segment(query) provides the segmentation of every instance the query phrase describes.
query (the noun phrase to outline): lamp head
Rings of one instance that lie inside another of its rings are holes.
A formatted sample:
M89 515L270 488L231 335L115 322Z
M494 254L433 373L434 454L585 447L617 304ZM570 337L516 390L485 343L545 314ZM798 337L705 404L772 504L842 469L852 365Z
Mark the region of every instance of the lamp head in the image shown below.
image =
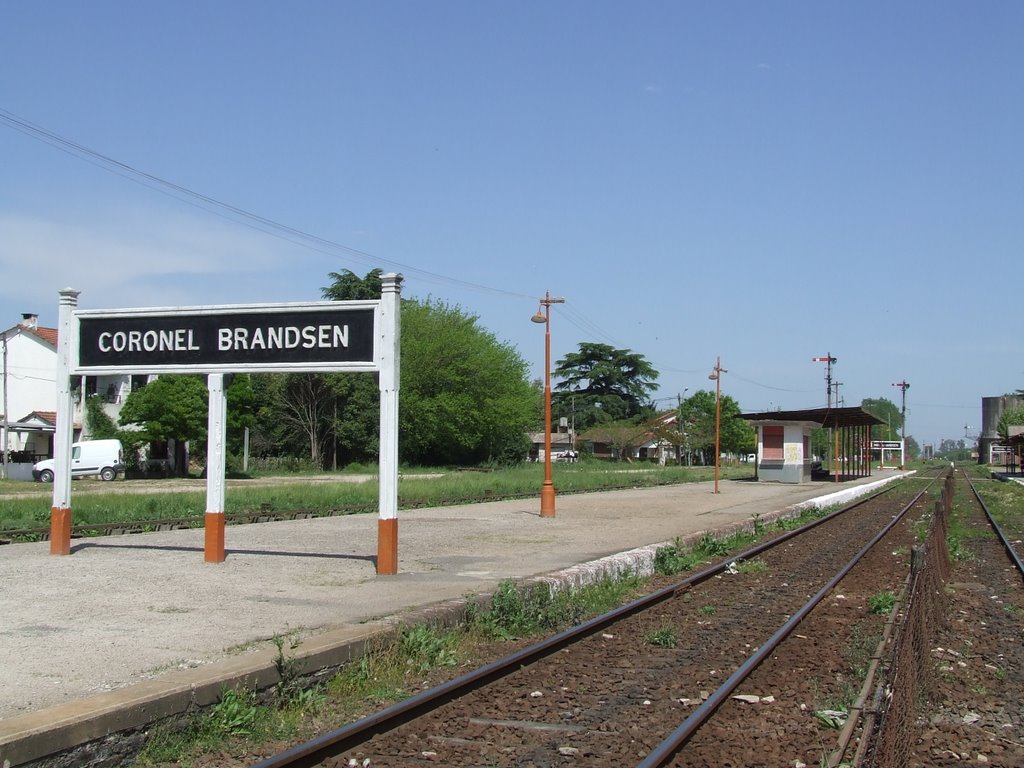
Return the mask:
M547 322L547 318L539 307L537 313L531 317L531 321L535 323L543 324Z

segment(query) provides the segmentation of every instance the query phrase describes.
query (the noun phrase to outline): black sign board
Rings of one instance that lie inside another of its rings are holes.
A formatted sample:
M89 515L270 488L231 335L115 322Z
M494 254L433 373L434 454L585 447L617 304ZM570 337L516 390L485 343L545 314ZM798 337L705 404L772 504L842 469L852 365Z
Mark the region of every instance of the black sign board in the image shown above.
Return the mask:
M78 371L113 369L122 371L221 370L327 369L332 366L370 368L374 366L374 333L376 307L326 307L319 305L314 309L290 307L273 310L265 309L203 310L195 308L169 313L92 315L79 313Z

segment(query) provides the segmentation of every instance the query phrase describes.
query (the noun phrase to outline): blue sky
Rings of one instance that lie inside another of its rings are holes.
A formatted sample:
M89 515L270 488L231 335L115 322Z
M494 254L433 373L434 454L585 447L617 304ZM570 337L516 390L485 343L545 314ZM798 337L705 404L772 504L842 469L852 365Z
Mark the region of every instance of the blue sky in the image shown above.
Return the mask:
M555 358L590 340L641 352L661 371L659 399L713 386L706 376L721 355L724 389L748 411L825 405L824 365L810 360L831 352L846 405L871 397L901 398L895 382L907 380L908 432L925 444L978 431L981 397L1024 388L1020 291L1024 274L1024 4L1017 2L297 2L5 2L0 8L0 299L9 326L30 310L55 325L58 289L78 287L83 309L317 300L330 271L382 268L406 274L405 294L458 304L543 371L543 332L529 321L545 291L568 300L551 314ZM12 128L11 119L26 122L124 165L116 166ZM323 241L311 240L140 178L135 170Z

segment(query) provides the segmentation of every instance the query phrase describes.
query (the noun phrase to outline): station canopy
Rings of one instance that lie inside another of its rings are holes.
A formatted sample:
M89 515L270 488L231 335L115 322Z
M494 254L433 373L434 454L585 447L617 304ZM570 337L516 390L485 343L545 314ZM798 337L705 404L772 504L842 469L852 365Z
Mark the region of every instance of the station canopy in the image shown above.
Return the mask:
M825 408L794 410L781 410L741 414L742 419L752 422L808 422L817 423L826 428L842 428L883 424L882 420L865 411L860 407L853 407Z

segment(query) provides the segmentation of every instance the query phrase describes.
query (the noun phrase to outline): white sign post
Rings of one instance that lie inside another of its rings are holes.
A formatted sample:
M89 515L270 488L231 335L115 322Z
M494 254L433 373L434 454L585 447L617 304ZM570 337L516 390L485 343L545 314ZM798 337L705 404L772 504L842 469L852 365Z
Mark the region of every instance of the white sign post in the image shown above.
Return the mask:
M381 300L89 311L76 310L78 291L67 289L60 291L54 493L51 514L51 554L70 554L71 512L71 452L73 412L69 377L106 373L127 374L206 374L209 393L207 492L204 552L207 563L225 560L224 514L227 404L225 374L272 372L373 372L379 375L380 403L379 509L377 573L397 574L398 401L401 275L383 275Z

